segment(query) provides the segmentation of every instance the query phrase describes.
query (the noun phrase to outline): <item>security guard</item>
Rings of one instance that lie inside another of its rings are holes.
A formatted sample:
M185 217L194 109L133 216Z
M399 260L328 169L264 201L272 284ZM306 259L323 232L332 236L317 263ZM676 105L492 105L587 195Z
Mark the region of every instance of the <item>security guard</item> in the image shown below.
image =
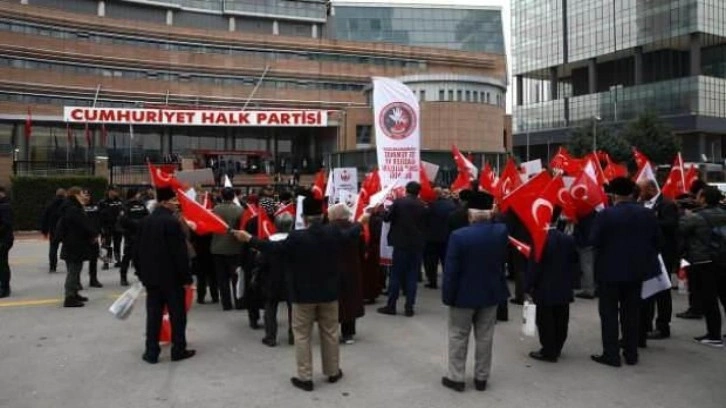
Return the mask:
M135 249L135 243L139 225L143 219L149 215L149 212L141 199L141 196L137 189L132 188L127 191L127 200L120 215L120 223L124 238L124 249L120 272L120 281L122 286L128 286L127 276L129 265Z
M110 186L107 191L106 198L98 203L101 214L102 238L102 243L106 253L104 260L103 270L107 270L110 262L115 259L115 267L119 267L121 259L121 248L122 234L119 227L119 217L124 205L119 196L118 189L114 186Z
M92 196L90 191L86 190L84 193L88 195L89 199L88 203L84 206L84 210L91 222L91 224L95 232L95 237L92 244L92 250L89 257L89 278L90 276L89 287L100 288L104 286L98 281L97 272L97 264L100 253L100 246L98 238L101 230L101 226L102 222L101 217L100 206L93 202Z

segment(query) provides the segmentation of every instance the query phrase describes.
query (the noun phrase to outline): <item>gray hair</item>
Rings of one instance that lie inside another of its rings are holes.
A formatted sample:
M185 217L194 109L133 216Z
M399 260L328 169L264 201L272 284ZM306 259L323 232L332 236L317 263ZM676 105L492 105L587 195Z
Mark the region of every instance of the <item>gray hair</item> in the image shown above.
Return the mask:
M291 231L294 225L294 217L289 213L285 212L276 216L274 221L277 231L283 233L287 233Z
M352 214L350 210L345 203L338 203L328 208L328 217L329 221L343 220L347 220L351 218Z
M494 213L490 210L468 209L468 216L470 223L475 223L490 221Z

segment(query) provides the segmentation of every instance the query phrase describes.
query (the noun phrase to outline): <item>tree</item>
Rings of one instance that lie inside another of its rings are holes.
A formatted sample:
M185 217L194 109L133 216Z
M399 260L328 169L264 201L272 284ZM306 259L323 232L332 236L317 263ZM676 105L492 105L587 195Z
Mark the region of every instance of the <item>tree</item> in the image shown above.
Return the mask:
M623 138L613 133L609 128L597 126L597 149L607 152L615 162L620 162L627 161L631 155L631 149L629 143ZM568 151L574 156L578 157L582 157L593 151L593 125L587 125L573 130L567 146Z
M640 115L628 124L623 132L623 136L629 145L637 148L642 152L653 162L657 165L664 164L671 164L674 158L680 149L680 141L664 121L654 113L647 112Z

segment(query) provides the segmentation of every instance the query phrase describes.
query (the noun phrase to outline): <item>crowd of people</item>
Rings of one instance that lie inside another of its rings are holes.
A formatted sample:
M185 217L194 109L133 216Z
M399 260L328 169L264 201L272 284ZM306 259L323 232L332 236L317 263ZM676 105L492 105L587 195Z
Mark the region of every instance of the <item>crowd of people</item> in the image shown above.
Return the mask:
M270 347L278 346L278 305L284 301L287 312L287 341L296 347L297 375L290 380L294 386L307 391L313 390L311 335L315 321L320 326L323 372L333 384L344 376L339 363L340 344L354 344L358 321L365 313L365 306L386 293L387 303L376 311L385 315L396 315L399 295L405 295L404 316L414 318L418 285L426 276L426 288L441 290L442 302L448 306L448 374L441 379L444 387L463 392L468 341L473 328L475 343L474 388L485 391L490 374L495 321L508 321L508 303L534 302L541 348L528 354L536 361L558 362L568 336L569 306L575 297L598 300L602 337L602 352L591 356L595 362L615 367L638 364L638 349L647 346L647 340L666 340L671 334L672 301L670 288L642 300L643 282L659 275L663 267L673 277L684 258L688 263L689 309L676 316L689 319L706 319L706 334L694 338L700 344L723 348L719 302L726 308L726 266L720 254L726 249L721 232L726 226L726 216L720 191L698 180L689 193L672 202L662 196L654 182L635 183L628 178L615 178L608 185L609 207L574 223L555 207L542 257L536 262L511 245L512 238L529 243L528 233L513 214L499 212L492 196L483 191L465 190L453 193L444 188L435 188L436 200L427 203L418 198L422 187L414 181L405 186L406 196L394 200L390 206L371 209L355 220L345 203L326 206L307 189L277 192L268 187L244 197L232 188L212 189L213 212L231 228L225 233L198 235L179 214L176 194L168 187L142 192L130 188L121 202L118 189L110 187L104 199L95 205L84 188L60 189L42 217L42 230L50 241L50 273L57 271L57 250L67 266L64 307L82 307L87 298L81 295L81 269L89 261L89 287L102 287L95 268L100 258L103 268L118 267L120 285L129 285L127 274L131 263L147 291L146 363L159 362L159 334L164 306L168 309L172 328L172 361L181 360L195 355L186 345L184 287L196 283L196 302L219 304L222 311L246 310L250 329L265 331L261 342ZM3 296L10 295L7 252L12 245L12 217L0 188L0 282ZM259 236L261 217L249 209L264 212L274 223L276 233L268 237ZM388 227L387 242L393 248L390 268L381 264L381 234ZM295 212L286 211L301 195L303 228L295 228ZM507 278L514 280L514 295L511 299Z

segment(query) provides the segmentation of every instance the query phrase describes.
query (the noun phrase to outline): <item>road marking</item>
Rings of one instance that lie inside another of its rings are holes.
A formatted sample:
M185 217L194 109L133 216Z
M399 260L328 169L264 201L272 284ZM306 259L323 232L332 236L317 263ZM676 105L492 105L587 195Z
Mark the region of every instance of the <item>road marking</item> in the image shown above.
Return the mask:
M9 301L0 301L0 308L20 307L49 305L62 303L64 299L60 298L54 298L50 299L21 300ZM122 293L112 293L104 296L102 298L92 299L90 300L115 300L120 297Z

